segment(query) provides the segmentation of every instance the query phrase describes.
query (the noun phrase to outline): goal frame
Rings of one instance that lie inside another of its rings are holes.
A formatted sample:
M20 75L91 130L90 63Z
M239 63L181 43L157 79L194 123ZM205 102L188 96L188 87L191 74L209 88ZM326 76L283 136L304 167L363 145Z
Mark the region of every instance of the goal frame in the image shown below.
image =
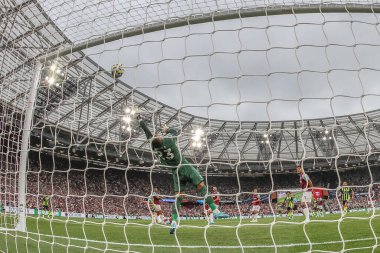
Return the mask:
M236 10L231 10L219 11L203 14L195 14L185 17L174 18L169 20L159 21L153 23L143 24L137 27L129 28L100 37L84 41L74 45L61 48L35 59L35 73L33 82L30 88L28 102L26 108L22 134L19 169L18 184L18 222L15 229L22 232L26 232L26 189L27 185L26 178L26 173L28 164L29 146L30 136L32 129L32 125L36 98L42 70L45 63L82 50L118 40L154 32L191 25L219 21L245 18L265 16L284 15L323 13L380 13L380 6L365 4L349 4L310 4L288 5L275 5L268 7L244 8Z

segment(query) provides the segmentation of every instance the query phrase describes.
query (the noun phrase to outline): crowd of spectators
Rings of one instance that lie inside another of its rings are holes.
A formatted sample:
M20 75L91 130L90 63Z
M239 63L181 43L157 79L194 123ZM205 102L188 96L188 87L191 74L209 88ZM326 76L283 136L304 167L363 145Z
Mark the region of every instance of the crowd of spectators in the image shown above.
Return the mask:
M41 208L43 196L50 196L50 205L53 210L60 210L64 212L70 212L90 214L104 214L128 216L146 216L150 215L147 203L147 197L151 194L153 187L157 187L163 199L173 198L174 194L172 187L172 178L170 174L157 172L151 173L128 169L96 167L86 163L69 161L61 158L51 159L46 156L38 157L34 153L29 160L29 165L27 173L27 208ZM221 196L223 211L233 216L249 215L251 193L256 187L266 201L262 205L261 213L267 215L280 211L279 204L272 203L269 197L271 191L282 191L299 188L297 174L288 173L284 174L272 174L272 181L270 175L252 176L206 176L206 181L209 186L217 186ZM362 169L348 170L338 173L341 181L346 181L358 195L351 203L351 208L365 208L368 204L368 197L365 193L369 191L370 175L367 167ZM3 173L0 179L0 202L8 199L8 204L17 203L17 195L15 194L17 183L17 174L8 168L8 173ZM308 173L315 186L332 189L338 187L338 176L336 171L325 171L321 172ZM181 216L194 217L203 216L203 205L196 204L197 192L190 185L185 199L188 201L181 210ZM375 194L375 199L379 201L379 185L375 184L380 181L380 173L376 170L372 170ZM339 210L338 198L330 198L326 203L326 210L335 211ZM171 204L166 202L162 202L162 207L165 214L170 214Z

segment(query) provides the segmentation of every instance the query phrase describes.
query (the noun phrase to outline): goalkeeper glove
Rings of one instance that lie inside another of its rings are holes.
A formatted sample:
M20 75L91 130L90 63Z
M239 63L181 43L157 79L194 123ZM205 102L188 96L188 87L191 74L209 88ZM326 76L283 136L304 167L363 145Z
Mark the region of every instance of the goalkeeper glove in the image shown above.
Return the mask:
M161 129L161 130L163 133L167 133L169 129L170 128L166 125L164 125Z

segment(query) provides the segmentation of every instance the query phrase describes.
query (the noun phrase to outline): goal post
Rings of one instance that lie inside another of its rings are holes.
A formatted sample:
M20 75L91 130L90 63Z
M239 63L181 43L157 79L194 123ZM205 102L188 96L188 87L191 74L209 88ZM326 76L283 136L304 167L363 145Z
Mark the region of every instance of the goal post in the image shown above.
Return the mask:
M41 77L42 67L42 63L36 60L35 69L35 76L32 85L30 86L28 103L25 112L25 116L24 123L22 131L22 139L21 144L20 155L18 186L18 211L17 209L18 219L16 227L17 231L26 232L26 190L27 184L26 180L28 161L29 152L30 136L33 126L33 120L35 104L38 89Z

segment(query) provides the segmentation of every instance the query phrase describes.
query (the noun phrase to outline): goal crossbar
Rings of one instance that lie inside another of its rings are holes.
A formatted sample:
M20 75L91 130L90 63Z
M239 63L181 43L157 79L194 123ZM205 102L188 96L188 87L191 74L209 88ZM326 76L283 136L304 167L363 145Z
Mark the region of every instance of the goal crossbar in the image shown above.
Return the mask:
M189 25L199 24L211 22L244 18L279 15L300 14L325 13L380 13L380 6L367 4L301 4L297 5L275 5L267 7L241 8L243 9L233 10L219 11L203 14L193 14L186 17L174 18L167 20L144 24L137 27L129 28L100 37L84 41L73 46L68 46L57 50L39 58L39 60L43 62L51 60L89 48L121 39L173 28L181 27Z

